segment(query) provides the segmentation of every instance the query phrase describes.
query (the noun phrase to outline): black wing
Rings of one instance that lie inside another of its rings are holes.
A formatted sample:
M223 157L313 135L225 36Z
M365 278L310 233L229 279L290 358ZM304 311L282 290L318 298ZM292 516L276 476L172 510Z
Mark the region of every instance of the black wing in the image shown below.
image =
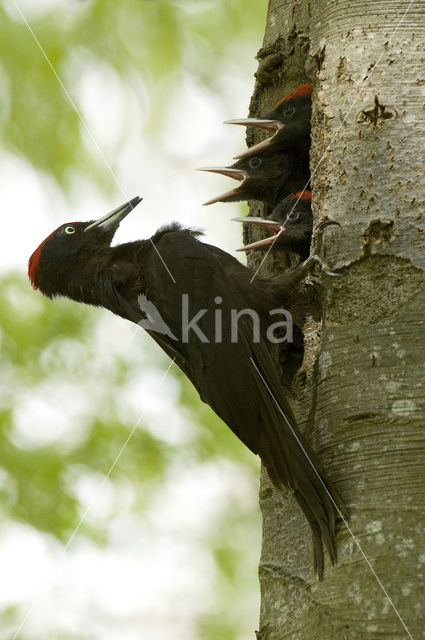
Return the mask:
M251 272L227 254L201 242L186 231L171 230L162 234L143 262L144 295L156 308L176 339L150 332L152 336L169 355L177 354L176 362L195 386L201 397L232 430L249 449L261 457L275 486L285 486L291 489L309 521L313 534L315 565L320 577L323 572L322 538L326 545L332 561L337 559L333 540L336 520L336 505L345 512L341 501L322 471L320 464L298 430L291 408L284 394L278 371L269 346L261 332L254 339L252 315L244 314L239 317L236 342L232 340L232 315L252 306L253 296L250 286ZM200 332L190 331L185 339L182 316L186 308L189 320L200 314L197 324ZM216 328L221 321L221 332Z

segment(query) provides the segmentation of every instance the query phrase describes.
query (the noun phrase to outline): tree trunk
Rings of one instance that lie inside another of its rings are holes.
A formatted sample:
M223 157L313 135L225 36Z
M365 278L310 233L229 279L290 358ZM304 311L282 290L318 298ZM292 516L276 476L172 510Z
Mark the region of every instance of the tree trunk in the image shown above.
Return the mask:
M265 111L287 92L308 79L314 83L311 163L314 214L316 222L326 215L339 221L344 231L325 242L326 258L333 268L340 268L344 276L336 280L325 276L304 284L294 313L304 333L304 355L301 368L289 381L299 424L349 508L351 534L344 522L339 524L337 540L339 563L332 568L327 558L323 583L313 576L311 536L306 522L292 497L274 489L264 471L260 496L264 525L260 577L262 598L259 640L403 639L425 637L424 601L425 537L424 501L425 349L425 289L423 270L425 264L424 175L425 101L424 49L425 35L425 4L416 0L409 8L409 0L356 0L270 0L264 45L260 52L256 86L251 103L251 116ZM261 270L270 274L282 267L281 258L271 256ZM251 215L265 214L263 206L252 202ZM251 265L259 265L259 256L250 257ZM257 141L262 132L249 132ZM258 231L248 229L245 240ZM280 358L290 363L290 352Z

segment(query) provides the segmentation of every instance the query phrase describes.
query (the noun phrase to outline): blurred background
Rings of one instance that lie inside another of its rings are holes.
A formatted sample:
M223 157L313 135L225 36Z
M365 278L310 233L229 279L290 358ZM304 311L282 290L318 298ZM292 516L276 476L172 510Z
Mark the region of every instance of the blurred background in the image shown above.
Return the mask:
M227 163L244 147L244 129L221 125L224 119L246 116L265 24L267 0L0 0L0 193L2 220L0 263L0 315L1 319L0 410L0 639L166 640L170 638L237 640L254 636L259 610L257 570L262 526L257 505L259 463L204 404L175 366L166 374L169 360L143 331L111 314L63 300L51 302L30 288L26 274L28 257L44 237L63 222L97 218L137 194L145 201L126 219L116 237L117 242L147 237L171 219L205 229L206 240L232 252L241 242L241 228L229 219L244 212L246 205L220 204L202 208L201 203L234 185L224 177L194 172L194 167ZM35 40L35 35L87 125L86 129ZM106 476L136 424L133 434L111 472Z

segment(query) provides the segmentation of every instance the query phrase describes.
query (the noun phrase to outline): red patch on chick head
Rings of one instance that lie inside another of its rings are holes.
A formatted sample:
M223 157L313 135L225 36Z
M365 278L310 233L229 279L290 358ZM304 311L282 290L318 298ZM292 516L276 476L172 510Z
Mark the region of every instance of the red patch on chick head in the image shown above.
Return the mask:
M301 97L306 97L312 95L313 87L312 83L304 83L296 88L288 94L278 102L276 104L273 109L275 109L285 101L292 100Z

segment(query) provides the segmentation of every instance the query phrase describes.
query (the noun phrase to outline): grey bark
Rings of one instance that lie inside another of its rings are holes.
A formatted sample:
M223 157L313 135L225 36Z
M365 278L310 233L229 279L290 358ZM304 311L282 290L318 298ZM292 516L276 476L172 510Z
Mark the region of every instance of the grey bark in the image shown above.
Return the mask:
M292 310L304 333L304 356L301 368L292 378L284 374L284 383L291 385L296 415L301 427L351 511L350 527L414 639L425 638L424 594L425 544L425 439L425 320L425 207L424 143L425 139L425 2L416 0L393 33L409 4L408 0L315 0L270 0L264 44L259 53L259 69L249 114L256 115L267 110L289 90L310 79L314 84L311 166L315 221L328 216L341 222L344 232L325 241L326 257L333 267L342 269L343 277L336 281L327 277L305 283ZM260 500L263 516L263 546L259 573L262 597L259 640L401 639L409 636L345 525L340 523L337 539L339 562L334 568L327 564L323 583L313 576L311 538L305 521L293 498L275 490L263 471ZM286 263L272 255L261 270L273 274ZM285 370L290 370L291 353L279 354ZM263 206L252 202L251 215L265 214ZM258 230L248 230L246 240L258 239ZM262 132L247 132L258 141ZM259 256L250 257L251 264L258 265Z

